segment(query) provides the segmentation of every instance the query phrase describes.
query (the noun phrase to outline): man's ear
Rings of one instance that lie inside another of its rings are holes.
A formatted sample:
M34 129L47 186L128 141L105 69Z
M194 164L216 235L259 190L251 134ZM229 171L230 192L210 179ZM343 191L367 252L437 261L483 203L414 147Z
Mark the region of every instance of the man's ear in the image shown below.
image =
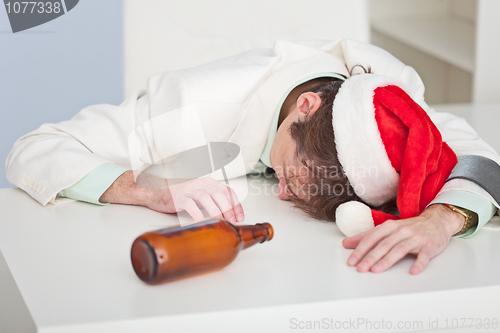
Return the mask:
M321 100L320 96L316 93L312 92L304 92L298 97L297 102L297 107L298 115L300 119L304 119L308 118L314 114L318 110L321 105Z

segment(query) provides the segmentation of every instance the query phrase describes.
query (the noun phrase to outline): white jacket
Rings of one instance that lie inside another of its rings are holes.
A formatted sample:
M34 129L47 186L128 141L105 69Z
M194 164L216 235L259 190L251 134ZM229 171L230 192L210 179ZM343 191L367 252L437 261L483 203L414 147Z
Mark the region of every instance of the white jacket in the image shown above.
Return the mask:
M278 41L272 49L256 49L191 69L160 73L149 78L146 89L133 94L119 106L96 105L85 108L69 121L53 124L46 124L17 140L6 161L7 179L44 205L53 201L59 191L71 186L102 163L111 162L129 169L141 171L153 162L169 157L171 163L175 163L175 154L211 142L233 142L242 149L239 157L225 168L229 178L241 176L251 171L258 161L266 141L274 111L287 91L300 80L315 73L335 72L349 76L349 69L361 64L376 74L399 78L404 82L411 97L424 108L441 131L443 138L458 155L473 154L485 156L500 164L500 156L476 134L474 130L462 119L449 114L437 113L424 103L424 85L414 69L405 65L387 52L375 46L347 39L330 42L320 41L292 42Z

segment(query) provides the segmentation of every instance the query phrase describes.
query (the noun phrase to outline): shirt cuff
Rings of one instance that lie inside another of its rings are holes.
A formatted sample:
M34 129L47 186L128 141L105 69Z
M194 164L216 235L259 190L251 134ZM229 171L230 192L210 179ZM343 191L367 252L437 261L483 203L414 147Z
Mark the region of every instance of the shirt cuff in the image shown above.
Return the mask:
M101 196L120 175L127 171L127 169L112 163L106 163L97 167L69 188L62 190L57 194L58 196L100 205L106 205L98 201Z
M478 214L478 223L477 227L469 229L465 233L451 238L462 237L468 238L474 234L489 221L496 211L496 207L487 199L474 193L462 190L456 189L439 193L437 196L428 206L438 203L444 203L454 205L469 210Z

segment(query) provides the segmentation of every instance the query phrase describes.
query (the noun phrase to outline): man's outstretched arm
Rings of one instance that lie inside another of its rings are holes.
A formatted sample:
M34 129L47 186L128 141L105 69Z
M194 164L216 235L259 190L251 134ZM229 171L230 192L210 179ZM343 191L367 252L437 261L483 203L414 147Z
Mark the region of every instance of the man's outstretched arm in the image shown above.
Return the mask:
M387 221L370 230L351 237L345 238L342 243L346 249L355 249L348 260L348 266L356 266L359 272L371 271L375 273L380 273L390 268L398 261L408 254L415 254L417 258L410 270L411 274L417 275L426 267L430 260L439 254L445 249L453 235L461 230L465 220L463 216L451 210L443 204L433 204L416 217L394 221Z
M176 213L184 210L196 221L200 221L205 218L200 208L205 209L209 216L223 218L231 222L241 222L245 219L243 209L234 191L229 187L209 177L190 180L174 184L170 181L152 176L142 179L138 185L132 171L126 171L105 191L98 200L103 203L113 203L144 206L162 213Z

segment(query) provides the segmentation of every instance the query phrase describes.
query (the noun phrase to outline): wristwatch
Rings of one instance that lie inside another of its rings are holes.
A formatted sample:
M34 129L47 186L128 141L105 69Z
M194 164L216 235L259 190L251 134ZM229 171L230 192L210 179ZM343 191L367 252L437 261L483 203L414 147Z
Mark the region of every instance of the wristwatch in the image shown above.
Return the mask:
M460 235L464 233L472 227L477 226L478 224L478 217L477 213L471 211L466 209L449 204L445 204L446 206L455 212L465 217L465 222L461 230L453 235L451 237Z

